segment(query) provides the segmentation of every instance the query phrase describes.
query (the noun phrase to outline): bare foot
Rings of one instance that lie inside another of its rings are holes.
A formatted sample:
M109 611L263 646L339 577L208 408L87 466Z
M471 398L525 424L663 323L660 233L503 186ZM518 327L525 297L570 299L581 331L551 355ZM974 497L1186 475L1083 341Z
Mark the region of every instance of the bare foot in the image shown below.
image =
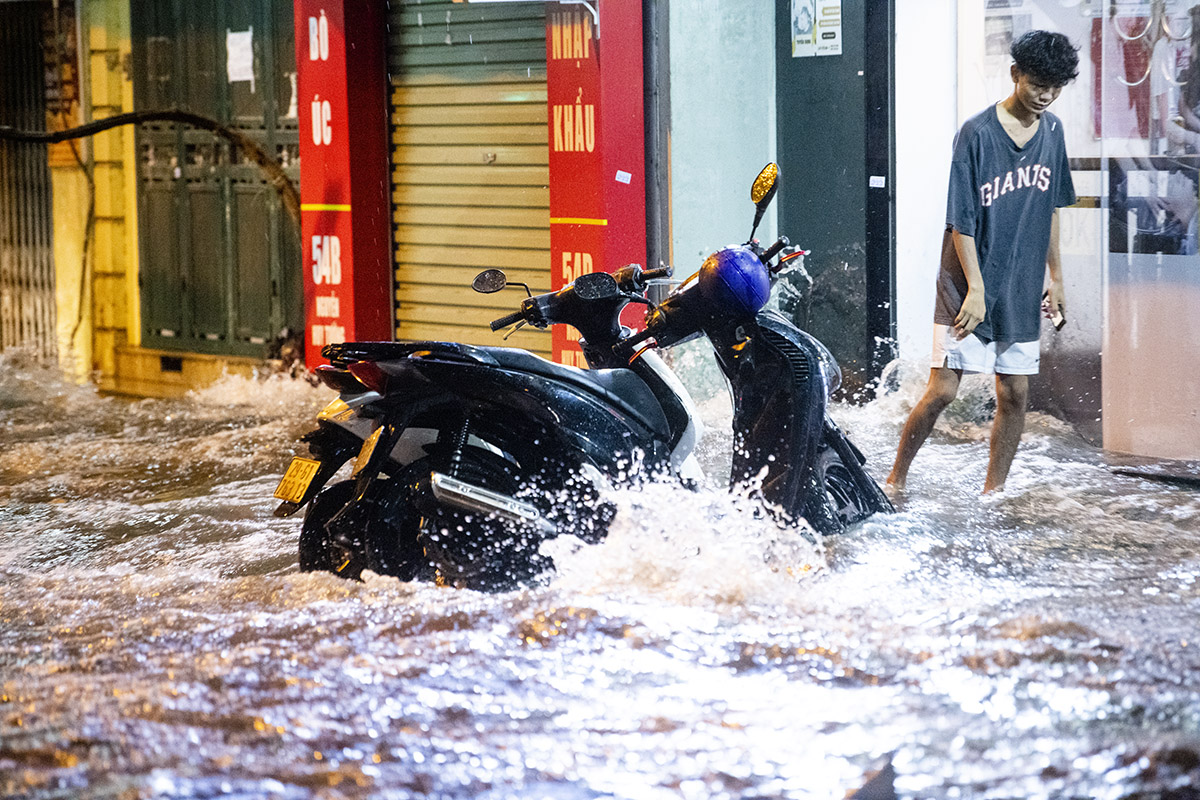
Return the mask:
M903 482L888 480L882 487L885 494L894 504L905 497L905 486Z

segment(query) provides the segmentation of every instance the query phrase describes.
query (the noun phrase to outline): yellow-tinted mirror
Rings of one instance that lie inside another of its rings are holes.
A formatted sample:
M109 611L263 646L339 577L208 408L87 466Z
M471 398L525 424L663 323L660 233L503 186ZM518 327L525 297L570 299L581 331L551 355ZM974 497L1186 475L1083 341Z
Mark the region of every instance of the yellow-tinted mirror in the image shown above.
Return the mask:
M770 161L760 172L756 178L751 191L751 198L756 207L755 216L750 236L752 240L764 214L774 197L779 185L779 169L776 163Z
M773 162L766 165L760 172L754 182L751 192L751 200L756 204L760 203L764 198L768 197L771 191L775 186L778 175L778 166Z

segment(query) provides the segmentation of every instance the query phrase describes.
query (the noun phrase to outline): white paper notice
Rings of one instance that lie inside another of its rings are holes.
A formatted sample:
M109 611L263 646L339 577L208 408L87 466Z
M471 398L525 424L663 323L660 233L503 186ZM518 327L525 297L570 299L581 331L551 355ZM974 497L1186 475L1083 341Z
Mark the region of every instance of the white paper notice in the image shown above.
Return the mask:
M842 55L842 27L841 0L791 0L792 53L793 57Z
M249 80L251 92L255 93L255 79L253 65L253 27L248 30L236 32L227 30L227 70L229 83Z

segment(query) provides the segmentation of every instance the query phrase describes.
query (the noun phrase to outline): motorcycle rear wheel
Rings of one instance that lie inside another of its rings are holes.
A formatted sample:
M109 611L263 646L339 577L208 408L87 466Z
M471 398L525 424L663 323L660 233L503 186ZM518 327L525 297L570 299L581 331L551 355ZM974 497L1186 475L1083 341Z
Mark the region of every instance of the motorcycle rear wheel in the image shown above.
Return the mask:
M352 519L341 521L330 529L330 521L346 507L355 494L356 481L348 480L333 484L316 497L306 513L299 544L300 571L328 571L346 579L359 580L365 569L407 581L424 576L430 569L417 540L420 518L411 507L407 491L397 498L390 497L402 483L397 480L377 479L368 491L366 498L350 511Z
M422 514L418 540L427 559L436 569L436 581L445 585L489 592L506 591L543 582L553 573L553 560L539 551L541 543L561 533L570 533L592 544L605 537L616 508L601 499L590 478L585 477L578 466L567 462L536 441L512 443L481 429L481 439L509 446L504 455L480 447L465 446L451 462L443 461L443 452L422 463L426 474L431 467L471 484L535 507L557 532L496 515L463 509L427 496L413 498ZM546 441L548 433L536 438Z
M553 567L551 561L537 551L544 535L509 520L445 505L428 496L420 504L425 512L418 538L425 553L436 569L436 582L446 585L483 591L505 591L536 582L538 577ZM487 450L469 446L463 448L452 472L473 485L508 496L520 495L521 489L537 485L539 476L527 453L526 463L520 466ZM548 510L541 495L535 492L533 497L525 497L525 502L537 501L543 514Z

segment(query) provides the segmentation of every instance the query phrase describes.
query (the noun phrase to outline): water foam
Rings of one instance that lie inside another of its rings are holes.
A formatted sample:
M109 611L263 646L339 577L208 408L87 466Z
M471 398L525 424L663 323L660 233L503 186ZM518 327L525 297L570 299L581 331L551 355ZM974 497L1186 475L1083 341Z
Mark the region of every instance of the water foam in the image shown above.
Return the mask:
M618 506L618 513L607 538L601 544L586 546L573 537L561 537L544 545L559 567L553 586L585 594L624 595L672 603L719 608L744 605L777 606L802 595L802 585L824 567L824 550L807 525L781 527L750 499L715 490L691 491L673 482L660 482L611 491L607 497Z

